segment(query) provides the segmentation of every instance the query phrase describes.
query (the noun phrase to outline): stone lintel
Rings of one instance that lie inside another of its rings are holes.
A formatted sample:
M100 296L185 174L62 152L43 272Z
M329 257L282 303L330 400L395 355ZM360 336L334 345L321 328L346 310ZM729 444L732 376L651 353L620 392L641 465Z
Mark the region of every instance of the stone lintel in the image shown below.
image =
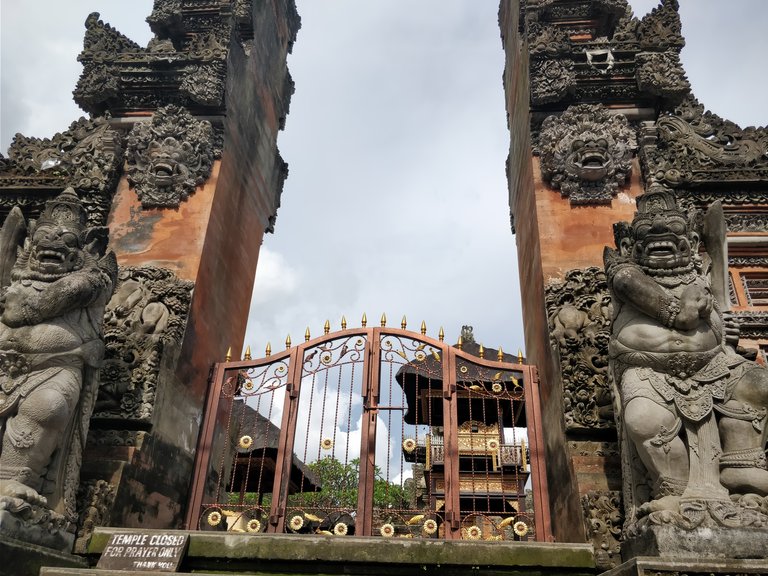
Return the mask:
M338 537L280 534L240 535L190 531L190 542L187 554L181 566L182 570L221 570L223 565L228 570L235 571L246 566L251 570L285 572L288 565L292 573L355 574L389 573L393 565L409 574L417 567L420 573L438 572L463 573L477 573L478 568L493 569L494 573L508 572L518 574L521 568L534 568L537 574L580 575L594 574L593 548L590 544L499 542L387 539L375 537ZM89 544L88 554L97 555L102 552L113 533L148 532L134 529L97 528Z
M718 576L734 575L768 574L768 560L742 560L732 559L710 560L704 561L699 558L664 559L647 557L637 557L609 571L605 572L600 576L678 576L683 573L689 576L709 575Z
M626 539L622 544L622 558L629 559L643 557L660 557L671 560L693 558L710 560L747 559L763 560L764 566L768 566L768 529L745 527L701 527L690 530L685 530L669 525L646 526L639 536Z

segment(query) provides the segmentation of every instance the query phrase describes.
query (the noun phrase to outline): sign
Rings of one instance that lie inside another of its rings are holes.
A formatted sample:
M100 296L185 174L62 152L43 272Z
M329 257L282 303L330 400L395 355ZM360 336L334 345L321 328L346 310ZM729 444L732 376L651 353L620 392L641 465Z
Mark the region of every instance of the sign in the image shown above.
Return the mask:
M135 570L163 572L177 572L181 561L189 542L189 535L183 533L155 532L151 533L131 532L119 532L113 534L103 551L97 564L97 569L118 570Z

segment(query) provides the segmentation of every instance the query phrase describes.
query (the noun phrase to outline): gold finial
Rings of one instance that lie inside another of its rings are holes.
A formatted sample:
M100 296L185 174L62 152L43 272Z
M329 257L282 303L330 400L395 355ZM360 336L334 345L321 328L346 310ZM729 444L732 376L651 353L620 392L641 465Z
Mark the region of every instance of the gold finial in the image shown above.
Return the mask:
M225 357L225 361L228 362L230 362L232 358L232 350L231 345L227 350Z
M479 347L479 356L481 359L484 358L485 352L484 348L482 344L480 344Z
M324 333L325 335L329 334L330 330L330 324L329 320L326 320L324 326Z
M504 354L501 346L499 346L497 354L497 359L499 362L503 361Z
M380 323L381 327L385 327L387 321L385 312L384 314L383 312L381 318Z
M456 346L457 349L462 350L463 346L463 339L461 335L459 335Z
M345 317L346 316L342 316L341 323L341 328L342 330L346 330L347 328L347 321Z
M291 339L290 335L288 335L285 342L286 349L289 349L291 346Z
M309 341L311 337L310 329L308 326L305 331L305 336L304 334L305 342L307 342Z
M366 313L363 313L362 319L361 321L361 325L364 329L367 325L367 317Z
M244 360L252 360L251 351L251 350L250 346L247 346L245 352L244 356Z
M522 349L518 349L518 362L519 364L523 364L523 354L521 350Z
M404 331L405 330L407 326L407 322L405 314L402 318L401 323L401 327Z
M444 341L445 334L442 325L439 330L438 337L439 341L442 342Z
M271 356L271 351L272 351L270 342L268 342L266 346L265 352L265 356L267 357Z
M421 325L420 330L421 335L426 335L427 329L427 327L425 321L422 321Z

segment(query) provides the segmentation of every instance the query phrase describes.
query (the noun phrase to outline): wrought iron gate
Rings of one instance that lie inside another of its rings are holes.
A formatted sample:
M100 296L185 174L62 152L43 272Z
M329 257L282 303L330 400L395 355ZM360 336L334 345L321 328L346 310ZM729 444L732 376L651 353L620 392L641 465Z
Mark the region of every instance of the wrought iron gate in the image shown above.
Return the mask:
M198 446L197 463L187 521L189 528L257 533L262 532L497 540L550 539L546 479L543 468L536 368L506 361L500 351L494 359L486 358L482 346L472 354L421 333L386 327L346 329L330 334L327 325L325 335L260 359L216 364Z

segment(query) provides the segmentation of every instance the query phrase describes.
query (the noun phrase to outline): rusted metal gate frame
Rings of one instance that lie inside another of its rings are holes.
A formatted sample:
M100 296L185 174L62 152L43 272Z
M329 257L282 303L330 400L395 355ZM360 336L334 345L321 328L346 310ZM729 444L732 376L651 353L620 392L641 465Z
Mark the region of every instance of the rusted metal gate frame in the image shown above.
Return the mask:
M273 489L273 495L267 532L284 533L291 463L294 444L305 351L326 342L361 335L365 340L363 367L364 382L363 399L364 408L360 452L360 473L357 511L358 535L370 535L372 531L375 471L375 447L380 380L381 346L382 336L402 337L422 342L440 351L442 359L443 405L445 456L445 539L461 539L460 502L457 394L457 358L493 369L512 370L523 373L525 405L533 490L535 534L538 541L552 541L548 488L545 468L538 372L535 367L480 358L422 334L398 328L377 327L345 329L310 340L283 352L259 359L216 363L214 367L199 438L185 527L196 530L198 516L203 505L204 488L216 423L219 418L220 399L226 382L226 373L273 363L288 358L289 367Z

